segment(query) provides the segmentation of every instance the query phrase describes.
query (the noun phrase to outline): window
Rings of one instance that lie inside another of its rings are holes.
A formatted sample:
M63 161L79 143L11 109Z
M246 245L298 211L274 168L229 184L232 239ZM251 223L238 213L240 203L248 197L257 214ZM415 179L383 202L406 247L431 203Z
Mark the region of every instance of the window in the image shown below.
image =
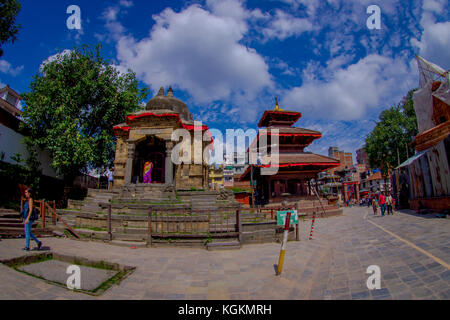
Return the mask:
M17 98L9 93L6 96L6 101L11 104L11 105L16 106L17 100Z

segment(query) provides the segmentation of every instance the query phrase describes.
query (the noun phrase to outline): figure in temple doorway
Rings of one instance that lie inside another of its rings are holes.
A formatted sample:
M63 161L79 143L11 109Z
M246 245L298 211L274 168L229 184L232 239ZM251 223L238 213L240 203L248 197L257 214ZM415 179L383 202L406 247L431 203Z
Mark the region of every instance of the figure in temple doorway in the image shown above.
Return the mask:
M152 183L152 176L153 164L151 161L147 161L144 166L144 184L148 184Z

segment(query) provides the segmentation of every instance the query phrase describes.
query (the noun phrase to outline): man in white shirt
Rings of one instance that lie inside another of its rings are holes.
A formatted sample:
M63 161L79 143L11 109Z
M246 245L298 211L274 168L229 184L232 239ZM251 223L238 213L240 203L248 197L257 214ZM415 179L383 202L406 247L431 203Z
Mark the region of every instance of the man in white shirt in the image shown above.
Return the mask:
M387 214L390 215L388 214L393 214L392 211L392 198L391 194L388 194L386 197L385 202L387 209Z

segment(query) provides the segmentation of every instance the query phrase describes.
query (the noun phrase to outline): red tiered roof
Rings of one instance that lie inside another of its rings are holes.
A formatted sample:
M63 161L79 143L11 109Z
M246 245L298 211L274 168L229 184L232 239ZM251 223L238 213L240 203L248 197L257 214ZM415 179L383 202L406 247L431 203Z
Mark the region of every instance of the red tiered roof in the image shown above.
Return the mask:
M187 130L200 130L204 131L209 130L209 127L205 125L195 127L195 125L187 124L183 123L178 113L169 113L159 114L148 112L146 112L141 114L136 114L130 115L126 117L126 124L129 124L135 120L138 119L142 118L155 116L156 117L175 117L178 121L181 127ZM119 126L114 126L113 130L118 130L127 131L131 130L129 126Z
M263 115L258 124L258 128L264 127L268 127L275 124L286 126L291 126L295 124L302 116L302 114L298 112L287 111L283 111L267 110Z
M149 112L138 114L133 114L126 117L126 124L120 125L113 127L113 132L114 130L116 134L120 131L129 132L130 128L130 124L137 119L149 117L172 117L176 118L181 127L187 130L192 131L207 131L209 136L211 137L211 142L213 145L214 141L207 125L197 126L183 123L178 113L164 113L160 114ZM211 149L214 147L211 145Z
M281 168L290 168L297 172L318 172L339 166L340 162L336 159L316 154L303 152L304 148L312 143L313 141L322 137L321 133L317 131L302 128L292 127L302 116L300 112L286 111L279 108L277 101L275 110L266 110L258 124L258 128L267 127L267 131L263 132L259 131L256 138L248 149L250 151L255 151L255 147L261 136L265 135L274 136L279 136L279 159L278 164L270 164L262 159L263 164L256 166L261 168L276 167ZM251 167L250 165L241 177L239 181L245 181L250 179L249 175ZM294 137L294 139L288 139L288 137ZM303 137L301 140L297 137ZM270 156L277 156L273 154Z

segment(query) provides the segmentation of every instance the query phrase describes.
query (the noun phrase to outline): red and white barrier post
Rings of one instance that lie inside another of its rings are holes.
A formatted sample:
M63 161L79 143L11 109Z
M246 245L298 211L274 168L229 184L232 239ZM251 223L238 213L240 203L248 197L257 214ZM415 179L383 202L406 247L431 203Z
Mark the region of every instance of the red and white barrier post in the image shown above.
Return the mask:
M278 263L276 275L280 275L281 274L284 261L285 253L286 249L286 245L288 241L289 230L290 224L291 213L289 210L286 215L285 226L283 237L282 245Z
M309 240L312 240L312 237L314 229L314 225L316 214L316 213L314 209L312 223L311 228Z

